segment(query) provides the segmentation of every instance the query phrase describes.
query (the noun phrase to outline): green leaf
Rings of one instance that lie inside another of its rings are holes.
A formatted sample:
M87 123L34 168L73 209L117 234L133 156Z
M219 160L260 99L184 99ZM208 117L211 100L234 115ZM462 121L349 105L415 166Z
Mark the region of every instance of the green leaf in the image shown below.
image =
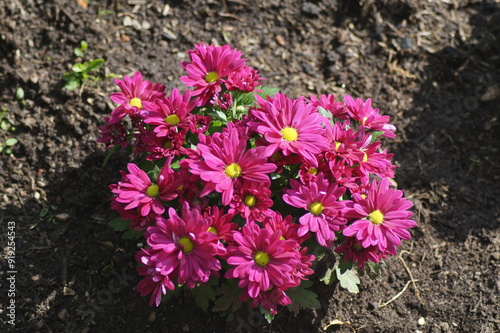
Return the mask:
M372 136L371 143L375 142L381 135L385 133L385 131L374 131L370 133Z
M215 110L212 112L208 112L207 114L218 120L223 121L221 122L227 123L227 117L225 113L219 110Z
M279 89L274 87L263 87L259 89L263 91L263 92L256 93L260 96L264 98L267 96L273 97L278 91L279 93Z
M88 42L84 40L80 41L80 48L82 52L85 52L88 48Z
M289 304L288 307L292 312L297 313L299 312L300 308L311 309L317 309L321 307L321 305L317 298L319 296L315 293L307 289L306 288L312 285L312 281L307 280L303 280L299 286L289 289L285 292L290 298L293 304Z
M64 87L64 88L68 90L72 90L78 88L81 84L80 80L74 77L72 77L68 79Z
M0 122L0 128L5 131L9 130L9 129L11 126L10 122L8 120L4 119L3 118Z
M221 297L217 298L213 307L211 311L223 311L227 310L231 307L231 312L233 313L241 307L242 303L240 296L242 292L235 282L230 284L226 283L221 285L218 289L215 290L215 295L222 295Z
M341 286L342 287L348 290L349 292L354 293L358 293L359 291L358 284L360 284L360 280L358 277L355 269L351 269L347 270L343 273L342 273L340 268L336 266L336 274Z
M86 71L88 67L88 63L86 62L84 63L77 63L72 66L72 71L76 73L78 73Z
M329 266L326 271L324 275L325 276L320 277L320 281L324 282L326 285L330 285L337 280L335 268L330 268Z
M77 47L78 48L74 48L74 55L78 57L83 57L83 52L81 48Z
M91 61L88 66L86 72L91 71L95 71L101 68L103 65L105 61L104 59L95 59Z
M208 310L210 300L215 301L215 297L213 287L210 285L200 285L191 290L191 291L195 298L196 305L205 312Z
M130 221L128 220L122 219L117 217L108 223L108 226L115 230L116 231L124 231L129 229L130 225Z
M138 239L143 236L143 231L139 231L131 229L129 229L123 234L122 238L125 239Z
M333 115L329 110L327 110L320 106L318 106L318 113L323 116L331 120L335 117Z
M18 140L15 138L9 138L5 141L5 145L8 146L13 146L18 143Z
M264 309L261 305L259 308L261 314L262 314L269 324L272 322L275 316L271 314L268 310Z
M15 99L19 101L23 99L24 97L24 92L23 88L19 87L16 91L15 95Z

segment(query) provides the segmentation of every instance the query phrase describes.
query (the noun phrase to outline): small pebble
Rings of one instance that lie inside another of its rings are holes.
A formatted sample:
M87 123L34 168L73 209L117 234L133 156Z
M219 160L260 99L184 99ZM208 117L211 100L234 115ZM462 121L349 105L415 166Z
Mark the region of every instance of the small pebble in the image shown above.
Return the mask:
M55 215L55 219L61 222L64 222L68 220L70 216L68 213L62 213Z
M399 44L401 48L406 50L407 49L411 49L413 46L413 42L411 38L409 37L405 37L399 40Z
M61 321L65 322L67 319L68 311L67 309L63 309L58 313L58 317Z
M148 321L153 322L156 320L156 312L155 311L151 312L148 316Z
M417 324L418 322L418 325L422 326L426 324L425 318L421 317L420 319L419 317Z
M190 330L189 326L188 324L184 324L182 328L182 331L185 332L189 332Z

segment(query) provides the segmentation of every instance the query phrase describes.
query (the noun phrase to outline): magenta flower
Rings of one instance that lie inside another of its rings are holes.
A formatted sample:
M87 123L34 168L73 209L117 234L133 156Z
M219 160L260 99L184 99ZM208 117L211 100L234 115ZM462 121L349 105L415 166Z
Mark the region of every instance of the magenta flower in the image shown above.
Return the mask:
M130 229L141 231L145 230L156 222L156 220L159 215L151 211L149 215L145 216L141 215L138 209L125 210L124 207L127 205L117 202L116 200L112 200L111 205L111 209L115 210L120 216L124 220L130 220Z
M114 123L118 122L128 114L136 116L143 107L143 102L147 100L151 102L158 98L162 98L166 95L162 92L165 90L165 86L158 84L153 85L149 80L142 81L142 74L138 71L131 77L125 76L123 80L116 79L115 82L120 88L122 92L116 92L111 94L110 97L113 102L120 104L117 108L112 111L111 116L110 123Z
M359 240L353 237L349 237L345 239L345 243L337 247L334 251L343 255L344 261L346 263L350 261L357 263L357 264L361 270L364 269L365 264L369 261L377 263L381 260L386 258L385 254L379 250L377 246L369 246L368 248L364 248Z
M271 154L280 151L286 156L293 154L298 154L306 161L313 166L317 166L317 160L315 156L328 148L327 142L325 137L323 124L329 120L319 115L313 105L305 103L303 98L292 100L283 94L277 93L273 98L269 97L265 100L256 95L259 108L250 110L251 116L256 120L249 122L249 126L258 133L264 136Z
M397 129L392 124L388 123L391 117L387 116L383 116L379 114L379 109L373 109L371 106L371 98L364 101L358 97L355 101L350 95L345 95L344 98L348 114L354 119L361 125L373 131L382 131L385 133L381 135L389 138L395 138L396 136L393 132Z
M394 170L396 166L391 164L392 153L386 153L386 151L379 152L379 148L381 144L380 141L378 141L371 143L373 137L369 134L360 134L360 142L359 151L362 155L361 159L357 161L359 166L359 171L364 177L364 181L368 183L370 172L382 178L394 178Z
M147 174L136 165L132 163L127 164L128 174L124 173L121 181L115 186L111 186L112 192L118 196L114 199L119 203L126 204L124 210L137 209L142 216L147 216L152 211L157 214L161 214L165 211L165 207L161 201L171 201L177 197L177 189L181 184L180 179L174 178L173 171L170 167L170 162L172 158L168 158L159 176L156 185L151 181Z
M233 72L229 74L226 82L226 87L232 91L237 90L242 91L246 93L254 91L259 92L259 90L256 91L255 88L261 84L264 79L259 77L258 71L248 66L246 66L238 70Z
M100 131L100 136L96 141L99 142L108 144L108 148L109 148L115 145L120 144L122 148L126 148L128 146L127 131L124 125L120 122L110 123L110 118L105 116L104 119L106 123L104 126L99 126L98 128Z
M188 203L184 203L182 207L182 214L180 218L173 208L169 208L169 219L159 218L156 225L148 228L146 234L147 242L154 254L151 259L157 261L156 265L162 275L169 276L171 280L177 278L177 284L185 284L190 288L194 288L197 283L207 283L211 275L217 276L221 266L217 256L226 255L226 250L215 233L209 231L211 219L204 219L197 208L191 209Z
M226 242L232 240L232 232L238 228L237 224L232 222L234 215L230 213L224 214L224 210L219 209L218 206L214 206L208 208L203 215L206 218L210 220L210 226L207 231L211 232L217 235L219 239L226 241Z
M188 75L181 77L181 81L188 86L195 87L192 94L194 96L200 96L198 106L209 105L215 105L218 99L218 95L221 90L221 86L228 75L242 68L245 63L245 59L241 59L242 53L232 48L228 45L219 46L200 44L196 45L194 50L188 51L190 62L182 62L181 66L187 71Z
M229 245L228 249L227 260L228 264L235 266L226 272L225 277L239 279L239 287L245 289L250 297L255 298L260 294L274 288L280 288L284 286L296 285L291 277L292 272L300 262L300 254L297 250L298 244L293 240L282 240L280 231L272 232L266 228L260 228L256 223L251 223L243 226L241 232L235 232L233 235L234 244Z
M262 291L255 297L251 297L246 291L241 297L242 302L251 298L251 307L255 308L260 305L272 315L277 315L277 304L284 306L292 303L291 299L286 295L285 291L279 288L273 288L266 291Z
M239 213L244 218L254 221L261 221L266 217L274 216L275 212L270 209L274 203L270 197L271 195L271 191L268 186L261 183L244 182L239 189L236 190L230 203L230 208L229 212L235 214Z
M197 98L191 100L191 91L187 91L182 95L180 94L178 89L173 89L171 94L168 98L158 99L152 102L143 102L144 105L147 110L142 111L140 115L144 118L144 122L154 126L153 132L159 137L163 137L169 135L172 131L179 132L178 128L189 129L192 125L192 114L190 113L196 105L198 100Z
M359 193L353 193L354 206L348 217L355 219L353 223L348 226L343 230L343 234L348 237L354 237L359 240L364 248L368 248L371 246L377 246L380 251L396 255L395 247L401 245L401 239L407 240L411 238L411 235L407 229L417 226L415 221L408 219L413 215L409 210L412 205L411 201L402 198L403 192L390 187L390 181L384 177L378 185L376 180L374 180L365 199Z
M314 95L310 96L309 102L316 107L321 107L326 110L330 112L335 118L342 119L348 119L347 111L346 111L344 103L340 102L336 102L334 95L330 94L326 95L322 94L319 99Z
M265 148L261 147L246 150L247 141L241 138L236 128L228 123L229 130L222 133L214 133L212 137L211 141L208 145L200 143L197 146L201 159L193 159L189 161L190 172L195 175L199 175L202 180L208 182L206 189L202 194L208 194L212 189L222 194L222 203L227 206L232 198L234 190L234 183L237 181L245 180L268 185L271 183L268 175L276 169L275 165L271 163L267 163L267 157L265 154Z
M297 181L292 179L290 182L291 189L284 190L283 200L290 205L296 207L305 209L310 212L298 218L301 225L298 231L298 235L302 236L310 231L315 233L317 240L320 245L330 247L335 237L335 232L340 230L347 221L344 217L346 209L346 201L341 201L337 200L345 193L346 188L342 187L338 187L337 183L332 183L320 173L315 181L302 184Z
M136 289L139 291L142 297L151 294L149 305L154 304L159 307L163 295L166 295L167 289L174 290L175 286L169 276L162 273L161 271L162 265L157 260L157 255L158 251L150 251L142 249L135 255L135 260L143 265L138 267L137 270L140 276L144 276L145 278L139 282Z

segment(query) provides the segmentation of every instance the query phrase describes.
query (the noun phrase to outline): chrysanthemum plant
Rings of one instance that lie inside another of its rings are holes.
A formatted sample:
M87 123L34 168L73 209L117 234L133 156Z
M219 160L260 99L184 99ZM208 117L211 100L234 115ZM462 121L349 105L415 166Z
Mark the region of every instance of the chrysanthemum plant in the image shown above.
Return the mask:
M273 88L263 87L258 71L246 65L241 52L227 45L217 46L200 43L188 51L189 61L180 63L188 75L179 78L186 87L165 93L165 86L144 80L139 72L116 82L121 91L111 94L112 101L118 104L101 128L100 141L112 148L131 148L136 163L129 163L119 182L110 186L113 195L111 207L121 215L109 225L124 233L125 238L144 238L143 247L136 254L138 274L143 277L136 288L142 296L150 295L150 304L157 305L182 291L195 297L196 303L205 310L234 312L246 301L252 307L257 307L271 321L281 304L296 312L301 308L319 308L318 296L308 288L317 280L330 284L337 281L351 292L358 292L358 272L377 269L383 259L396 253L401 241L411 239L408 229L415 226L410 209L412 205L393 184L395 166L391 162L392 154L381 147L380 137L394 138L395 127L367 101L346 96L339 103L332 94L293 99Z

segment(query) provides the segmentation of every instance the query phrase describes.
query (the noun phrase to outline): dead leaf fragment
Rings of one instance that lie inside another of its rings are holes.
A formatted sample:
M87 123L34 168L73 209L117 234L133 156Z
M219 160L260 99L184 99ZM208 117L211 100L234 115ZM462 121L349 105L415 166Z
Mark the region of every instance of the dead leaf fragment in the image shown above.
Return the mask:
M275 38L276 41L279 45L284 46L286 45L286 43L284 39L281 35L276 35Z
M85 9L89 8L88 7L88 3L84 0L78 0L76 1L79 6Z

